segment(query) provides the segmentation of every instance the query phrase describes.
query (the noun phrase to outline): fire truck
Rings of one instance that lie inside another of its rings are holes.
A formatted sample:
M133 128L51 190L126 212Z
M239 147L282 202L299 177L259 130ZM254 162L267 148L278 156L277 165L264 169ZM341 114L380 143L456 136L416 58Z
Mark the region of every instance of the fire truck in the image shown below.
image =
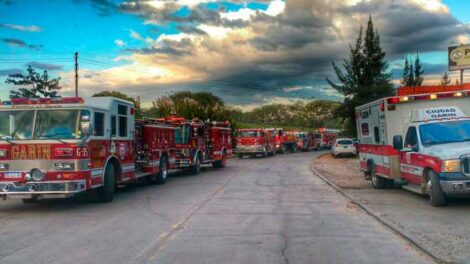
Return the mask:
M285 131L281 128L277 128L272 130L276 131L275 132L276 145L275 145L277 153L286 154L284 153L293 152L297 152L297 139L294 132L291 132Z
M311 141L312 138L310 137L309 133L301 131L295 131L294 133L296 137L297 141L297 149L303 151L309 151L314 147L312 147L314 142Z
M341 131L337 129L322 128L318 128L316 132L321 135L320 136L321 140L320 141L320 148L323 149L330 149L333 144L335 141L338 135Z
M168 125L175 128L175 158L176 169L190 169L193 174L200 174L201 165L210 164L215 168L225 168L228 159L233 157L232 144L232 132L229 122L203 121L196 119L190 120L172 115L168 118L164 118L153 120L159 124Z
M276 149L275 145L276 143L274 134L275 130L271 129L265 129L257 128L255 129L237 129L236 144L235 153L238 154L240 159L245 155L255 155L260 154L264 157L273 156L276 154Z
M0 193L3 197L22 198L24 202L32 202L40 198L63 198L96 189L102 202L109 202L113 200L114 190L117 185L129 183L145 177L150 183L162 184L166 181L169 169L175 169L175 127L160 124L150 121L135 121L135 108L131 102L111 97L80 98L31 99L14 99L2 102L0 108Z
M411 87L399 88L397 96L385 98L356 108L357 131L360 138L359 151L361 169L364 171L366 179L371 180L373 188L380 189L393 187L396 179L405 189L429 196L431 204L435 206L443 206L449 197L470 195L470 85L452 87Z

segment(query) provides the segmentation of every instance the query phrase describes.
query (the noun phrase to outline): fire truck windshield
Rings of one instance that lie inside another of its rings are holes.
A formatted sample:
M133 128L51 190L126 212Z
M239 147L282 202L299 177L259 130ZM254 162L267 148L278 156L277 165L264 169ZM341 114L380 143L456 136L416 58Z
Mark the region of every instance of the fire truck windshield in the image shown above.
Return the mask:
M34 131L34 139L77 139L81 138L81 136L79 124L80 110L38 110L36 115L36 119Z
M30 110L26 110L24 111L0 111L0 137L8 140L21 139L32 139L32 130L34 114L34 111Z
M262 135L260 131L239 131L238 134L239 137L261 137Z
M454 121L425 124L421 125L419 129L421 141L424 146L427 146L441 144L453 143L470 141L470 120L463 120L459 121Z

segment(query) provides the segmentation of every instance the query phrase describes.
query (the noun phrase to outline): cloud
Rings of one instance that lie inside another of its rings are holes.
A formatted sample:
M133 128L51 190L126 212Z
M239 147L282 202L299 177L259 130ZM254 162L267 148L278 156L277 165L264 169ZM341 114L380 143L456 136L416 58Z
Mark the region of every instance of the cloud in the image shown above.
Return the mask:
M403 58L406 53L445 51L450 41L464 40L470 33L470 25L462 23L453 16L440 0L326 0L264 1L267 5L267 10L255 10L244 6L234 11L228 11L223 8L208 8L206 3L212 1L137 1L129 0L118 5L118 11L141 18L145 24L156 27L174 24L179 31L174 34L166 33L155 37L142 35L134 31L130 31L131 38L138 40L146 47L125 49L126 58L131 64L111 70L102 71L100 78L107 80L102 84L112 88L129 87L129 82L135 87L148 87L145 89L174 89L184 87L188 89L204 89L223 95L230 103L239 104L263 103L277 97L292 99L323 99L342 100L341 96L324 82L326 76L333 76L331 61L339 62L348 55L348 45L355 42L360 25L365 25L371 13L376 28L381 36L381 41L390 61ZM441 65L422 63L427 74L437 74L446 69ZM184 6L190 11L186 17L175 14ZM394 76L401 77L401 68L393 69ZM150 75L141 69L153 69ZM238 4L245 2L236 0L230 2ZM264 96L255 97L256 93ZM133 72L137 67L139 72Z
M11 46L15 47L24 48L28 48L34 50L39 50L43 49L43 46L41 45L34 45L28 44L22 40L18 39L8 38L2 38L1 41Z
M13 68L11 69L1 69L0 72L0 76L8 76L14 74L21 73L22 71L21 69Z
M21 25L10 24L6 24L0 23L0 27L16 30L20 31L33 32L39 32L43 30L41 27L34 25L25 26Z
M122 40L118 39L117 38L114 42L116 46L121 47L125 46L128 44Z
M43 70L53 71L54 70L62 70L63 68L63 66L61 65L45 63L35 62L36 61L32 61L30 62L25 64L25 66L31 66L31 67Z

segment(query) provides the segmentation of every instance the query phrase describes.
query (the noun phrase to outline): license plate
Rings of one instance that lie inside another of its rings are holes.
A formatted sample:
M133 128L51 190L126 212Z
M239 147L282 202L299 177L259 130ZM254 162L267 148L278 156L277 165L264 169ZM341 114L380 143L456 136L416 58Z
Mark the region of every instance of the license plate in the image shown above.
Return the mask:
M21 178L21 172L5 172L4 177L5 178Z
M343 149L348 149L348 147L347 146L343 146Z

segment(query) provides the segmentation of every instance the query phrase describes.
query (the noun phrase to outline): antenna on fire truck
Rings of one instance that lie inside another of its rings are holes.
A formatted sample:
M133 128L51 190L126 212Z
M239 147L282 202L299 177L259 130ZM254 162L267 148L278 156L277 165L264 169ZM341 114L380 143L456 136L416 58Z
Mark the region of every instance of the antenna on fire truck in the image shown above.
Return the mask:
M78 97L78 77L79 79L78 72L78 52L75 52L74 56L75 66L75 97Z

